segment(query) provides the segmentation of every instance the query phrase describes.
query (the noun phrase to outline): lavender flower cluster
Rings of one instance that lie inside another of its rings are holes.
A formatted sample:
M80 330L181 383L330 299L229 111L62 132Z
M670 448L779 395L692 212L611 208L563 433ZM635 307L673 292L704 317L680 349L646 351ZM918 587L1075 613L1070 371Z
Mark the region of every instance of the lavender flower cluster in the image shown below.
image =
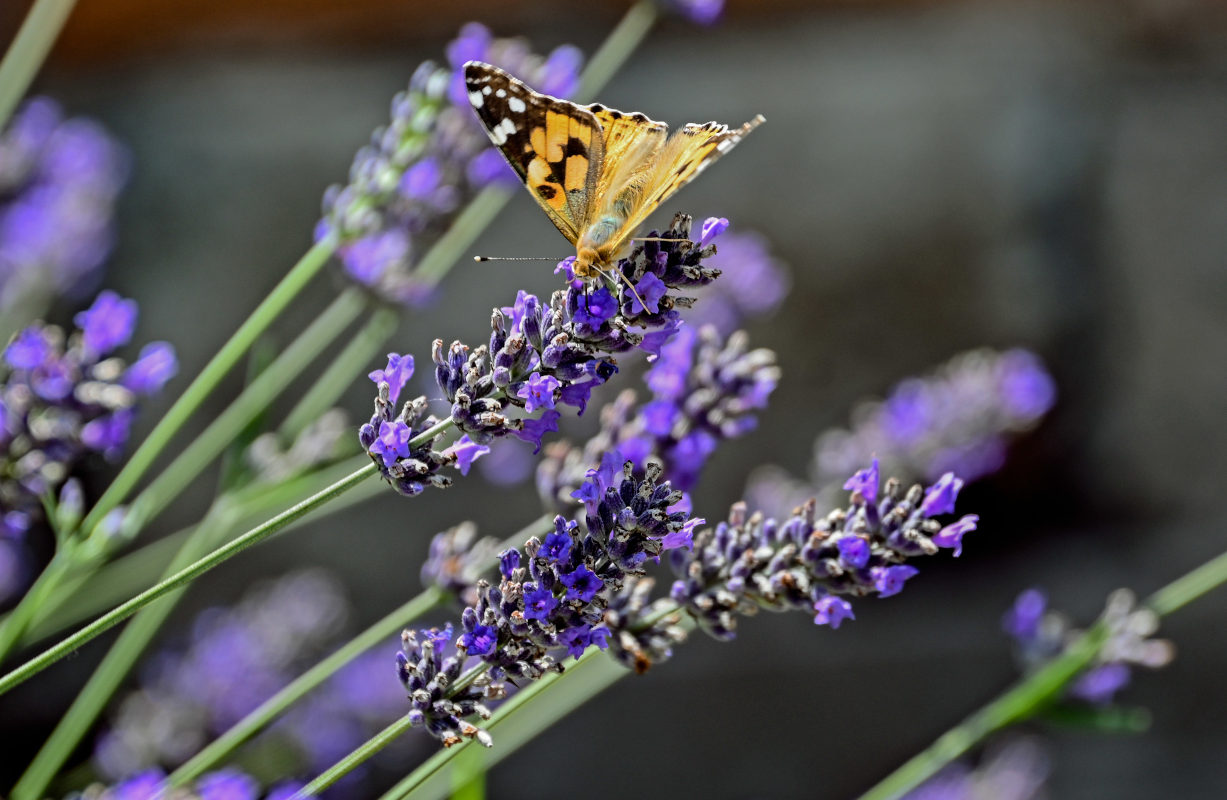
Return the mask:
M480 189L500 181L510 186L518 182L472 113L463 82L462 67L467 60L481 60L502 67L546 93L565 98L577 89L582 56L576 48L562 45L544 58L533 54L522 39L495 39L486 27L472 22L461 29L460 36L447 47L448 67L424 62L412 76L408 90L393 98L390 125L374 132L371 143L357 152L346 187L331 186L323 198L323 217L316 229L317 240L331 234L339 238L338 252L347 277L392 303L416 306L428 297L432 286L413 272L428 246L446 229L463 203Z
M879 487L878 463L858 472L845 486L852 490L851 506L815 520L813 502L781 524L756 514L748 517L743 503L735 505L726 523L694 533L703 520L691 516L680 491L662 479L662 465L651 460L641 472L629 460L618 470L621 454L612 449L574 494L585 506L583 523L557 515L552 533L500 554L499 585L477 581L478 602L465 608L454 644L454 627L405 632L398 666L411 703L413 720L448 745L473 737L489 746L490 737L466 717L489 718L488 701L503 697L505 678L534 679L559 668L553 652L564 648L576 658L593 645L640 672L669 657L673 646L683 638L678 611L685 611L705 630L721 640L734 637L737 616L763 608L814 612L814 623L837 628L854 614L846 596L895 595L918 570L904 562L948 547L960 554L963 536L976 528L978 517L971 514L944 526L934 518L951 513L962 482L949 473L926 490L918 485L903 493L894 479ZM643 574L646 562L665 556L678 576L667 599L652 600L653 580ZM475 656L485 669L466 674L464 667Z
M411 357L390 354L387 368L370 373L379 388L374 415L360 430L359 439L388 482L405 495L419 494L427 485L446 486L450 479L437 473L441 467L454 463L464 472L492 439L509 435L534 443L539 451L545 433L558 430L558 403L574 406L582 413L593 390L618 371L612 355L639 349L657 357L682 325L678 308L690 306L692 298L668 292L711 284L721 273L701 265L716 249L709 243L689 241L691 218L679 213L660 241L648 241L615 267L622 282L614 289L604 286L594 290L574 278L544 306L536 296L520 291L513 306L493 311L490 343L473 349L457 341L445 350L440 339L432 346L436 383L451 406L450 420L465 436L444 452L433 448L437 435L414 441L440 421L427 414L424 396L407 402L397 415L395 402L414 369ZM537 416L512 417L506 413L513 407Z
M856 619L847 598L874 595L885 598L898 593L918 570L905 561L949 547L960 556L963 536L977 528L978 515L968 515L944 526L934 518L952 513L963 482L949 472L926 490L916 484L905 492L894 478L881 487L877 460L869 468L858 471L843 487L852 491L850 505L817 520L812 499L781 523L758 514L748 515L745 504L735 504L727 521L696 535L693 549L673 553L670 562L677 577L670 596L693 616L704 630L720 640L735 636L737 616L757 609L814 611L814 623L838 628L845 619Z
M212 608L200 613L191 625L187 646L169 648L154 655L146 664L138 689L121 699L96 744L93 760L97 773L115 780L144 770L176 767L275 693L333 646L350 610L339 583L325 571L298 570L251 589L236 606ZM323 769L390 720L396 710L396 686L381 678L387 671L386 655L376 652L351 662L326 685L285 716L259 738L258 745L266 755L275 749L302 771Z
M290 800L304 784L294 781L281 782L264 792L259 781L238 769L228 768L203 775L191 788L172 789L168 786L165 773L158 769L143 770L110 786L95 785L66 796L66 800L262 800Z
M460 632L453 643L453 627L403 633L403 651L397 655L398 671L410 699L412 720L449 746L470 737L490 746L490 736L465 718L475 715L487 719L491 713L484 702L504 696L506 678L533 680L560 668L552 651L563 649L577 657L592 645L604 650L615 635L605 615L611 597L623 590L628 578L642 573L645 561L671 549L689 546L694 528L703 522L676 508L682 494L661 478L661 466L653 461L638 474L629 461L617 469L618 454L612 452L577 493L587 508L584 523L556 516L553 530L541 539L533 537L520 549L508 549L499 556L500 581L496 587L481 579L476 585L478 602L463 609ZM462 680L463 667L470 656L478 659L485 668L469 681Z
M1032 429L1055 403L1055 383L1038 358L1028 351L1018 349L1001 352L982 349L960 354L928 376L908 379L897 385L884 401L865 401L854 410L851 430L831 430L818 438L808 481L799 481L779 467L762 467L751 476L748 494L759 507L779 511L790 509L811 496L831 496L841 479L870 457L878 457L890 473L908 480L930 481L951 470L971 482L1002 467L1010 437Z
M698 331L685 325L661 349L660 355L644 378L652 393L652 400L639 405L634 392L627 390L601 409L600 429L581 449L564 442L552 443L538 467L537 486L546 508L565 514L575 509L574 492L586 478L588 465L600 461L603 454L614 449L641 470L651 458L662 462L673 486L687 492L695 486L703 467L721 441L743 435L757 427L757 412L763 410L780 377L773 352L766 349L749 349L747 336L739 331L725 340L709 325Z
M99 125L85 118L66 118L56 102L41 97L28 100L0 134L0 309L11 309L34 298L45 299L54 296L78 297L95 289L99 270L114 241L113 218L115 200L128 174L127 156Z
M988 751L974 769L964 764L951 765L922 785L904 796L903 800L1042 800L1046 795L1044 790L1050 770L1049 757L1037 741L1026 737L1009 741Z
M140 398L158 393L178 368L172 345L161 341L146 345L131 365L110 354L131 340L138 312L136 303L104 290L90 308L74 317L78 328L68 336L58 326L36 323L19 332L5 349L0 370L0 446L4 447L0 470L0 540L19 541L42 518L44 497L59 495L59 526L69 530L80 517L84 501L79 483L69 477L85 457L96 454L114 460L126 444Z
M1067 698L1099 705L1110 704L1117 693L1129 684L1133 666L1155 669L1165 666L1175 657L1175 647L1170 641L1150 638L1158 630L1159 618L1152 610L1136 607L1136 598L1130 590L1120 589L1110 594L1101 620L1108 628L1108 639L1098 652L1095 663L1066 689ZM1003 620L1003 627L1014 641L1018 658L1023 669L1029 673L1059 655L1080 635L1063 614L1049 610L1046 594L1037 589L1030 589L1021 593Z

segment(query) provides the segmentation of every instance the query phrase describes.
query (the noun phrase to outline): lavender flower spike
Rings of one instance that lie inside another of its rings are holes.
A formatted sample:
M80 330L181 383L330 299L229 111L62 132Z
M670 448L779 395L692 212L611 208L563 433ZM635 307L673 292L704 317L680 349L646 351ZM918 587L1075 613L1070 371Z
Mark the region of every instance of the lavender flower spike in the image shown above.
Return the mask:
M849 507L816 519L814 500L783 521L748 514L745 504L734 504L727 521L695 535L693 551L674 550L669 561L677 576L670 595L687 610L709 634L724 640L735 637L737 617L759 606L774 610L815 611L814 623L837 628L844 620L856 618L846 598L873 595L888 597L901 592L905 581L918 573L908 562L913 557L937 553L940 546L936 539L944 528L934 517L949 510L924 500L946 490L953 477L926 491L919 484L904 492L893 478L877 491L875 469L859 472L849 483L853 488ZM873 473L873 492L864 476Z
M424 62L414 74L407 89L392 100L390 124L375 131L369 144L355 155L347 185L330 187L323 199L323 216L316 228L316 239L332 234L339 242L338 253L346 277L387 302L418 307L431 296L432 283L418 275L415 268L434 241L447 229L465 202L488 185L516 180L473 116L459 69L468 59L479 59L501 66L555 96L568 97L577 87L582 57L575 47L561 46L544 58L531 53L522 39L495 39L484 26L469 23L447 47L448 67Z

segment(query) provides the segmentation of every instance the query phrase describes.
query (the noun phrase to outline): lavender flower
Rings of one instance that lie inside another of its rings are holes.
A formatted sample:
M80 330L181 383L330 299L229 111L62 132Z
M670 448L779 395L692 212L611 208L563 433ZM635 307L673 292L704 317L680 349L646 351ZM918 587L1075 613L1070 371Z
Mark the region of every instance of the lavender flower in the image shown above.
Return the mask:
M1045 795L1043 790L1050 770L1048 755L1034 739L1014 739L989 751L974 770L960 764L950 766L913 791L904 796L905 800L1024 800L1041 800Z
M661 242L650 241L619 262L618 311L598 323L579 319L587 301L587 288L573 284L553 295L547 307L535 296L520 292L513 306L494 310L489 345L472 349L456 341L445 350L441 339L432 348L436 382L451 406L450 421L476 445L486 445L493 439L511 435L532 443L539 449L545 434L558 429L558 404L576 407L582 413L593 389L607 381L618 369L611 355L640 349L656 356L682 325L678 307L688 307L693 299L670 293L659 298L656 312L642 308L632 311L637 301L628 287L650 275L672 290L708 285L720 274L700 264L711 251L688 240L691 218L678 214ZM442 467L459 461L457 449L435 450L434 440L413 445L411 440L439 421L427 416L424 396L407 402L398 416L393 411L398 398L391 384L372 372L380 387L374 416L360 431L360 440L385 479L405 495L417 494L428 485L447 486L451 479L437 474ZM758 377L741 366L741 372L730 369L710 377L713 384L722 379L744 393L727 408L707 407L710 397L698 398L696 409L711 413L710 426L737 425L720 417L720 413L746 411L745 405L763 400L770 387L761 382L747 388L744 380ZM538 416L509 416L513 406ZM741 354L734 348L726 360L736 363ZM710 431L697 431L695 436L715 437ZM717 371L727 365L712 358Z
M496 182L511 185L515 178L474 117L464 87L461 69L466 60L477 59L498 65L550 94L564 98L576 90L582 58L577 48L561 46L544 58L532 54L522 39L495 39L484 26L469 23L447 49L449 67L426 62L413 75L408 90L393 98L390 125L375 131L370 144L357 152L346 187L333 186L326 192L316 236L335 235L339 242L338 251L346 276L389 302L414 306L428 299L432 286L413 272L426 250L450 224L460 207L479 190Z
M605 650L615 636L605 612L642 570L645 562L690 538L678 535L703 522L671 509L682 495L660 479L661 465L652 462L639 474L628 461L618 472L605 468L592 470L584 494L590 498L583 524L558 516L544 542L534 536L520 549L511 549L501 554L499 585L477 582L478 601L464 609L458 636L451 627L403 633L403 650L397 657L399 675L409 695L412 719L448 746L471 737L489 746L491 738L465 717L489 718L490 712L484 702L503 697L505 679L532 680L559 669L557 652L564 650L576 657L592 646ZM477 658L488 668L468 684L458 685L467 658ZM618 618L629 623L638 618L625 612ZM619 598L615 606L624 612L628 602Z
M1111 704L1117 692L1128 684L1133 665L1154 669L1166 666L1175 656L1174 646L1170 641L1150 638L1158 629L1158 617L1151 609L1137 608L1135 596L1125 588L1110 594L1101 619L1108 629L1108 638L1097 654L1095 662L1066 689L1067 698L1099 705ZM1014 641L1018 658L1024 670L1031 672L1061 654L1080 634L1064 615L1048 610L1046 597L1039 589L1030 589L1021 593L1003 620L1003 627Z
M192 787L171 789L162 770L148 769L130 775L110 786L93 785L83 791L69 794L65 800L261 800L287 800L303 785L296 782L280 782L264 792L256 779L234 768L228 768L202 775Z
M858 473L849 506L818 520L813 499L781 522L748 512L744 502L734 505L727 521L696 534L693 549L672 551L670 563L678 577L670 594L709 634L724 640L735 636L737 616L757 609L815 611L815 624L837 628L846 619L855 619L846 598L873 595L887 597L898 593L917 570L905 561L955 544L941 542L942 524L932 517L952 511L952 506L926 504L926 498L957 491L953 475L946 475L926 493L919 484L902 493L899 481L892 479L878 490L876 463L871 470ZM872 474L874 486L868 486L864 476Z
M138 689L120 700L94 750L94 765L100 774L114 779L144 769L177 767L215 736L224 731L281 688L333 646L350 610L336 579L319 570L300 570L251 589L235 607L207 609L195 618L186 646L169 648L155 655L146 665ZM388 721L396 709L382 690L371 695L372 688L387 684L387 654L381 656L377 673L371 657L353 661L324 688L312 694L258 738L262 752L283 751L299 771L317 770L330 764Z
M0 134L0 309L11 309L32 297L66 296L74 299L95 288L102 263L112 247L114 236L113 216L116 197L127 177L127 156L99 125L85 118L65 119L59 105L46 97L29 99Z
M428 556L421 569L422 584L436 587L456 597L465 605L473 605L477 603L476 583L489 570L498 553L499 540L494 537L477 538L477 526L470 522L464 522L439 534L432 539Z
M333 408L327 411L305 426L288 446L284 446L278 434L274 432L265 433L254 439L245 452L245 457L257 480L273 483L283 481L351 452L344 444L351 430L345 411Z
M658 4L666 10L676 13L694 23L707 26L714 24L719 20L724 8L724 0L658 0Z
M829 431L818 438L808 481L799 481L778 467L762 467L752 475L748 494L758 506L776 511L793 508L812 495L831 496L844 477L871 457L878 457L888 471L909 480L931 481L951 470L969 482L996 471L1003 464L1009 437L1032 429L1055 402L1055 384L1037 357L1024 350L995 351L978 350L959 355L930 375L901 382L884 401L863 402L854 412L852 429Z
M110 353L130 340L136 320L136 303L104 291L90 308L76 317L81 329L67 337L60 328L37 322L18 333L5 349L0 372L0 445L5 449L0 472L0 515L9 536L20 536L42 517L42 497L59 493L62 487L79 495L79 488L64 483L81 462L93 453L114 460L125 447L139 398L157 393L176 370L173 348L161 342L146 346L137 362L128 367Z
M600 431L579 450L561 442L550 447L538 468L537 487L547 508L564 514L574 507L574 490L586 479L586 465L597 462L612 447L641 469L651 457L662 462L671 484L685 492L693 489L709 456L721 441L746 434L757 426L756 413L763 409L780 376L773 351L762 349L749 350L746 334L737 332L725 340L710 326L697 331L684 325L674 338L661 347L659 357L644 377L653 399L640 405L629 390L602 409Z

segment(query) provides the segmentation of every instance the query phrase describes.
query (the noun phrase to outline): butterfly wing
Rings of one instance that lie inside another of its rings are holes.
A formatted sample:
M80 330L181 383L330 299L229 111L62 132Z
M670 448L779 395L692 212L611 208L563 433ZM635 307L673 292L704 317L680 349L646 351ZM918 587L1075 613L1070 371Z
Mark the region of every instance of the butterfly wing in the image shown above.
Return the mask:
M653 158L668 139L668 125L652 120L642 113L626 113L597 104L592 104L587 107L601 125L604 149L604 162L597 180L594 207L602 207L618 191L635 183L636 175L646 173L650 168Z
M701 124L691 123L674 133L653 157L646 176L643 180L643 188L627 218L626 224L618 233L615 251L623 246L652 212L677 191L695 178L716 160L729 151L765 119L759 115L739 128L730 129L725 125L714 122Z
M585 107L536 92L501 69L482 62L471 61L465 64L465 81L470 100L492 141L560 232L574 244L591 217L591 203L604 160L604 141L598 119Z

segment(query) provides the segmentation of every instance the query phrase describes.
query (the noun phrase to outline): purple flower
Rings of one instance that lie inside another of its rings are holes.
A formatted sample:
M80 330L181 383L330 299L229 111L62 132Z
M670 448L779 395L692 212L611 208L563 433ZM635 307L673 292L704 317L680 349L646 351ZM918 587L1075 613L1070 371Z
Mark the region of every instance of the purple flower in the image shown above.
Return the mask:
M410 236L403 230L395 228L359 239L338 248L338 252L348 274L361 284L368 287L376 285L384 275L395 270L408 261L410 254Z
M1022 350L1011 350L1002 355L999 367L1001 373L1000 382L1003 403L1013 415L1026 418L1036 418L1046 413L1055 402L1056 390L1055 383L1035 354Z
M558 604L557 600L551 591L542 587L537 587L524 593L524 618L546 621Z
M402 355L395 353L389 353L387 365L384 369L380 369L370 372L367 376L377 385L386 381L389 385L389 402L395 404L398 400L400 393L413 375L415 363L412 355Z
M483 187L490 184L499 183L508 185L510 189L520 184L519 178L508 164L499 151L488 148L475 155L466 168L466 177L471 184L477 187Z
M869 543L863 538L859 536L847 536L840 539L837 543L841 562L846 566L853 569L860 569L866 566L871 555L871 549Z
M131 409L122 409L107 417L101 417L90 421L82 427L81 438L86 447L104 454L109 459L117 456L127 441L135 412Z
M473 463L481 456L490 452L490 447L476 443L471 440L468 434L465 434L443 453L454 455L456 459L456 467L463 475L467 475Z
M491 626L477 625L472 632L467 632L461 635L457 642L457 646L466 650L469 655L480 656L491 654L497 645L498 630Z
M567 601L588 603L595 597L596 593L602 589L604 585L603 581L585 565L582 564L573 571L561 576L561 581L567 588L566 597Z
M178 365L173 346L165 342L153 342L142 348L138 360L131 364L124 373L121 382L130 390L141 395L149 395L159 392L170 379L177 373Z
M124 299L114 292L108 290L100 293L90 308L77 314L74 318L75 323L82 329L83 344L87 351L96 356L104 355L130 341L135 325L138 311L136 301Z
M667 294L668 286L652 272L647 272L636 285L637 296L633 295L629 311L632 316L647 312L654 314L659 314L659 301Z
M400 420L396 420L392 422L383 421L380 426L377 440L368 450L373 454L381 457L385 467L392 467L399 457L408 457L411 432L407 424Z
M681 412L674 403L668 400L656 400L643 405L641 412L645 431L653 436L660 437L668 436L673 429L676 420Z
M954 512L955 500L964 483L951 472L947 472L931 487L927 490L920 510L926 516L931 517Z
M878 459L874 457L870 467L858 471L843 485L843 489L861 493L867 502L872 503L876 501L880 482L879 463Z
M1116 693L1128 685L1131 675L1130 669L1125 663L1113 662L1100 665L1089 670L1080 676L1068 689L1070 695L1095 704L1107 704L1112 701Z
M1033 588L1020 593L1010 611L1003 618L1003 628L1014 639L1024 642L1035 639L1039 633L1041 622L1047 609L1047 597L1041 590Z
M723 233L729 226L729 220L726 218L721 218L709 217L702 223L699 244L703 248L707 247L712 241Z
M962 537L967 533L976 530L979 519L978 515L966 515L958 521L946 526L938 533L932 537L932 541L941 548L954 548L954 557L960 556L962 551Z
M898 565L887 567L875 567L871 569L871 575L880 597L885 598L899 593L903 588L905 581L917 574L917 569L907 565Z
M671 4L675 7L678 12L696 24L705 25L711 25L718 21L723 11L724 0L670 0Z
M201 800L257 800L260 794L259 785L254 779L247 775L232 769L226 769L203 776L196 784L196 791Z
M578 48L564 44L551 52L545 63L542 79L537 85L538 92L560 98L568 98L578 89L583 56Z
M437 161L433 159L427 158L412 165L404 173L398 185L399 193L408 198L418 200L428 199L438 188L443 178L443 173Z
M549 561L559 563L565 563L569 556L572 544L572 539L570 533L557 531L546 535L539 552L539 556ZM578 527L575 522L569 524Z
M540 408L553 409L555 405L554 392L560 387L560 382L552 376L543 376L538 372L533 372L526 383L517 391L517 396L525 400L525 411L531 413Z
M585 326L594 331L599 329L617 314L618 302L607 288L602 287L594 291L586 294L579 303L574 316L576 322Z
M535 420L531 418L523 420L523 428L519 430L513 430L512 434L524 441L534 444L534 454L539 453L542 446L542 441L546 433L558 431L558 422L561 416L560 412L553 410L548 410Z
M695 529L707 521L702 518L690 518L681 528L665 535L661 540L661 548L666 551L681 548L689 550L693 549L693 538Z
M846 600L834 595L825 595L816 601L813 606L815 612L814 623L818 625L828 625L833 629L838 629L845 619L855 619L851 604Z
M520 568L521 560L521 554L516 548L509 548L501 553L499 558L500 572L505 579L511 580L515 571Z
M569 628L561 632L558 637L561 644L567 647L569 654L575 658L580 657L588 646L595 644L601 650L605 650L608 645L607 640L611 632L605 628L594 628L584 625Z
M16 369L32 370L42 365L51 355L51 347L42 328L36 325L27 328L20 332L14 340L5 350L5 358L9 365Z

